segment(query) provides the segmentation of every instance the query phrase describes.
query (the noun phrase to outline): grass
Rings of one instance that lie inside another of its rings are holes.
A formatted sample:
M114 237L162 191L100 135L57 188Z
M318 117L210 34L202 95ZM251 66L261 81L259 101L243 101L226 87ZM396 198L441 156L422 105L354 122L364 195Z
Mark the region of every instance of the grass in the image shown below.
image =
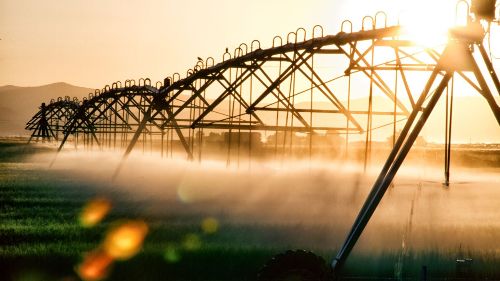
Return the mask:
M77 278L74 268L81 260L84 253L96 248L102 240L110 224L120 218L132 218L136 215L134 211L126 211L131 203L126 197L121 201L115 196L115 202L118 207L99 225L93 228L84 228L78 222L78 216L81 209L88 200L99 193L98 187L75 181L69 176L56 176L43 167L25 161L30 154L38 151L32 147L26 148L21 144L10 144L0 143L0 250L0 280L59 280L63 278ZM116 263L108 280L253 280L260 266L279 249L262 249L254 247L238 247L234 245L224 245L223 238L204 236L200 231L198 225L193 222L199 218L159 218L148 219L150 231L142 252L130 260ZM184 236L189 233L196 233L203 242L201 248L189 251L182 248ZM174 263L166 261L164 250L173 245L180 260ZM227 230L232 235L239 235L237 228Z
M138 205L149 204L110 191L107 196L113 197L115 207L102 223L93 228L83 228L77 220L82 206L96 195L102 195L103 189L93 184L74 179L71 175L56 171L50 171L36 163L30 163L28 156L41 150L47 152L48 148L27 147L22 144L0 143L0 280L79 280L74 269L85 253L97 247L105 235L107 230L116 220L142 218L148 223L150 230L142 251L130 260L115 263L107 280L255 280L258 270L274 255L285 250L309 246L305 244L295 244L294 240L281 239L291 233L314 236L314 230L304 226L249 224L243 222L222 225L216 234L204 234L198 225L204 214L192 213L147 217L142 214ZM407 280L418 280L422 264L428 266L428 275L437 280L452 279L458 276L455 262L456 252L431 251L414 252L410 251L403 260L404 264L401 277ZM394 269L400 253L395 250L378 253L354 253L346 264L343 280L394 278ZM500 257L497 253L477 252L468 252L474 259L472 270L465 277L469 279L487 280L500 279ZM312 248L328 261L335 255L335 249ZM192 247L186 247L186 235L196 236L199 241Z

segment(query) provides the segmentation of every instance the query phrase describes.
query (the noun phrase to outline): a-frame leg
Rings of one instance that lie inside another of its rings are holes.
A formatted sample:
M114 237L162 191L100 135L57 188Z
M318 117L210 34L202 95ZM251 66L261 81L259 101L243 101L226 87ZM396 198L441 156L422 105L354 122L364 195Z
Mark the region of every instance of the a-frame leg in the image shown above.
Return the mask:
M454 71L446 71L438 86L434 92L430 94L430 99L424 107L424 103L437 76L442 70L436 67L418 101L397 141L372 189L358 215L344 243L336 257L332 263L332 268L336 274L344 263L347 257L353 248L381 200L386 191L415 141L451 78ZM414 121L421 111L419 120L413 125Z

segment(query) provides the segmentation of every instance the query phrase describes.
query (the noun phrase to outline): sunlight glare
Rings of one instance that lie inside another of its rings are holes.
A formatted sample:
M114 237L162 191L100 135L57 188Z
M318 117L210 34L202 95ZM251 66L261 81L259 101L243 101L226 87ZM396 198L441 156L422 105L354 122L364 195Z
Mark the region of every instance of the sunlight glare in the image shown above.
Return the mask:
M426 47L438 46L446 43L448 39L448 30L453 27L458 25L464 24L467 12L461 11L467 8L465 5L459 5L457 14L456 16L457 1L453 0L443 0L437 1L423 0L421 1L401 1L398 8L399 18L399 23L403 29L403 36L407 39Z

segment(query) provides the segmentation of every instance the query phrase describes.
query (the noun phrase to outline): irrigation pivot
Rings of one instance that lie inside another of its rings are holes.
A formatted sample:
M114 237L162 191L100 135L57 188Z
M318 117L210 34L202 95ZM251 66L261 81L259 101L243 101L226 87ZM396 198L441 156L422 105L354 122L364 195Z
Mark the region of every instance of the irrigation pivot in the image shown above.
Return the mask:
M361 31L354 31L352 21L343 21L339 34L325 35L322 26L315 26L309 36L303 27L283 38L276 35L268 49L255 40L248 44L243 43L232 52L226 49L221 62L216 64L214 58L198 58L193 68L187 71L183 78L177 72L152 86L150 79L126 80L124 84L117 82L91 94L81 102L67 98L44 104L28 123L26 128L33 131L30 139L57 140L60 151L68 141L80 146L123 151L123 162L133 150L156 151L167 157L182 155L187 159L201 161L208 153L207 148L211 142L220 145L217 154L225 156L229 165L257 157L263 146L277 157L295 154L299 149L313 155L320 135L342 137L344 157L352 150L352 140L362 141L363 160L365 168L370 162L374 131L384 129L393 137L392 148L343 245L329 267L311 253L302 251L291 251L272 260L260 276L261 280L271 280L288 276L287 265L307 265L297 277L315 276L321 280L340 275L342 267L441 97L446 94L444 184L449 184L454 82L459 80L483 97L500 127L500 108L496 101L500 94L500 83L485 43L491 25L495 20L495 0L473 0L471 7L463 0L458 7L466 8L466 24L450 29L443 43L431 46L416 39L410 30L401 25L389 26L386 14L382 12L363 18ZM353 106L353 96L363 99L363 106ZM263 136L267 136L267 143L262 142ZM323 66L325 61L330 61L328 67ZM426 81L416 85L414 81ZM299 139L297 133L306 136Z

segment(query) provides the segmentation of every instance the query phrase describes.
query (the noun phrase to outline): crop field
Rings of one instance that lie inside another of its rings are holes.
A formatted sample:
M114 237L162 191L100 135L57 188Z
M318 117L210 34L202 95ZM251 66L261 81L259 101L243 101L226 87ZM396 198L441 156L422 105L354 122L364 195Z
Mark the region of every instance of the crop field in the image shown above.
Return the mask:
M145 155L132 155L114 182L111 177L119 162L119 152L70 151L59 155L53 166L48 168L55 155L55 148L44 144L28 146L20 142L0 142L0 280L79 280L83 277L79 271L84 260L103 243L113 226L131 220L143 222L147 227L147 234L140 250L133 256L117 260L99 277L108 280L255 280L259 270L272 256L290 249L307 249L322 257L329 263L340 246L377 172L361 175L359 167L337 164L291 164L286 169L258 162L251 168L226 168L223 163L206 161L200 164ZM434 173L432 168L409 168L403 171L387 194L348 261L342 275L344 280L420 280L422 267L426 265L428 280L500 280L500 192L498 167L468 169L458 172L449 188L443 188L439 181L440 171ZM109 201L110 209L103 219L90 226L82 222L82 214L88 204L96 199Z

